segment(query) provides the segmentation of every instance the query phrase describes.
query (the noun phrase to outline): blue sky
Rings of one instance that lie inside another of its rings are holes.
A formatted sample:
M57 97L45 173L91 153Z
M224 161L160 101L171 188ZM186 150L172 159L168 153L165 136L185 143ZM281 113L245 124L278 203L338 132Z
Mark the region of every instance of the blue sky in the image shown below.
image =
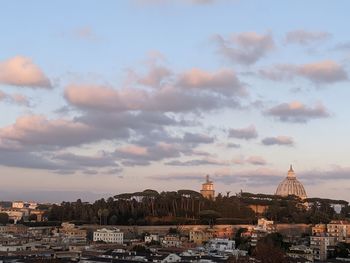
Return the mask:
M152 188L160 191L187 188L198 190L205 175L211 174L218 192L243 190L255 192L273 193L292 162L299 179L304 183L309 196L350 199L348 154L350 126L348 120L350 33L347 24L349 1L250 1L226 0L126 0L122 1L32 1L4 1L0 13L2 38L0 44L0 172L3 190L25 193L21 198L39 198L31 194L39 191L45 201L45 191L65 193L91 193L91 200L97 195ZM13 198L4 192L0 199Z

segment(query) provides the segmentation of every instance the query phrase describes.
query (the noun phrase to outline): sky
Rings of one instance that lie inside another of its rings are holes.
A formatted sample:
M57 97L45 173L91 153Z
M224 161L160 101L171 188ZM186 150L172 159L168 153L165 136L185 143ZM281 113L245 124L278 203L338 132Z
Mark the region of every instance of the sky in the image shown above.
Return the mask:
M0 13L0 136L0 199L31 199L39 201L57 201L81 198L92 201L99 197L143 190L149 188L161 191L184 189L199 190L206 174L211 176L217 192L236 194L241 191L273 194L292 163L299 180L304 184L308 196L350 200L349 133L349 101L350 29L348 25L349 1L312 0L308 1L198 0L141 0L105 1L90 0L64 1L4 1Z

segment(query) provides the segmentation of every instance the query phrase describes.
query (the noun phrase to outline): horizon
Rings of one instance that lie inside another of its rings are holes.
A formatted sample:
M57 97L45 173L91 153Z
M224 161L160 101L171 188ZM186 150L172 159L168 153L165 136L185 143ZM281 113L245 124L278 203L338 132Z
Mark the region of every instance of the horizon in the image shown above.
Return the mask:
M184 0L74 1L63 0L57 3L8 1L0 11L0 31L4 37L0 44L0 200L35 198L42 201L81 196L92 201L104 195L140 191L145 189L166 190L192 189L198 192L207 173L214 182L216 192L236 194L241 191L256 193L274 194L278 185L287 175L289 165L293 164L297 178L305 187L308 197L350 200L349 134L350 134L348 98L349 98L350 30L346 23L350 6L349 1L297 1L283 2L272 0L262 2L250 0Z

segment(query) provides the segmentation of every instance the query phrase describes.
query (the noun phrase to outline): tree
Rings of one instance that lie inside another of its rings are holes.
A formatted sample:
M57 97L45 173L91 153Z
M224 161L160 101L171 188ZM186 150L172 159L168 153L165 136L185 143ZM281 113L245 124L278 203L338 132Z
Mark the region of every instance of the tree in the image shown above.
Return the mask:
M259 241L254 251L253 256L257 259L262 263L288 263L288 261L286 258L286 256L281 249L275 246L270 242L263 242Z
M109 219L109 222L107 222L111 225L116 225L118 221L118 217L116 215L112 215Z
M220 214L217 212L213 210L204 210L199 213L201 219L202 219L207 222L210 226L211 228L215 223L216 219L220 217Z
M9 217L7 213L0 213L0 224L5 225L9 222Z

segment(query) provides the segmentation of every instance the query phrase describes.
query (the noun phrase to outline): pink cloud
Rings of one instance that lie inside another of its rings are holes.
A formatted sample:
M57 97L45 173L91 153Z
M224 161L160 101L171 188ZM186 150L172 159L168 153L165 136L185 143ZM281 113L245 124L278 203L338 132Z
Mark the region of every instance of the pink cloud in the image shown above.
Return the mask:
M265 56L275 48L275 44L271 34L259 34L255 32L244 32L239 34L235 34L229 38L225 38L220 35L217 36L216 39L218 46L218 52L224 57L230 61L234 63L246 65L250 65L255 63L259 60Z
M38 145L67 146L74 145L95 139L96 134L94 129L82 123L72 121L63 119L50 120L41 115L30 115L19 117L14 124L0 129L0 139L6 141L11 141L20 143L24 145Z
M17 56L1 62L0 63L0 83L7 85L20 86L35 88L51 88L52 84L48 78L38 66L29 58L21 56Z
M325 60L312 63L304 64L300 65L286 64L282 64L276 65L270 68L264 68L259 71L260 75L264 77L275 81L290 80L294 79L296 77L300 77L308 80L316 84L327 84L339 82L348 80L348 75L343 66L334 61L330 60Z
M314 106L309 106L297 101L287 103L282 103L267 110L266 113L277 118L281 121L290 122L306 122L312 119L321 118L326 118L330 116L327 109L323 105L319 103Z
M219 70L215 72L210 72L202 70L197 68L192 69L179 76L178 85L189 88L193 88L204 89L226 95L235 95L242 96L247 95L247 91L243 85L239 80L236 75L232 70L224 69Z

